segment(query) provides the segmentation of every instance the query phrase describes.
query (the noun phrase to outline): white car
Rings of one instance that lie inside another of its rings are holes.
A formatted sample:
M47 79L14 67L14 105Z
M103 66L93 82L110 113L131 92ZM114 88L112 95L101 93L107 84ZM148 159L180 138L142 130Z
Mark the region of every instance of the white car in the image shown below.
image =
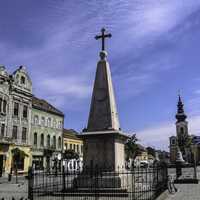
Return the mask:
M149 163L147 162L149 161L143 160L141 161L140 162L140 167L148 167Z

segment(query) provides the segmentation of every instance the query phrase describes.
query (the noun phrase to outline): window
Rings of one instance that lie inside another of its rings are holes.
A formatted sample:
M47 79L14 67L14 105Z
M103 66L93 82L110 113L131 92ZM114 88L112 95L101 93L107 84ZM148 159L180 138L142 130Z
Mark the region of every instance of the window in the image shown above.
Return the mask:
M18 116L19 108L19 103L15 102L14 103L14 116Z
M50 135L48 135L47 138L47 147L50 147Z
M51 127L51 118L48 118L47 122L47 126L50 127Z
M1 136L4 136L5 128L5 124L1 124Z
M68 148L68 144L66 142L65 146L65 150L69 149Z
M45 117L41 117L41 125L44 126L45 126Z
M60 150L61 146L61 137L59 135L58 142L58 147Z
M72 144L70 144L70 150L72 150Z
M58 126L58 128L62 129L62 121L59 121Z
M40 146L43 147L44 147L44 134L41 134Z
M6 100L3 100L3 112L6 113L6 107L7 103Z
M73 150L76 151L76 145L74 143L73 148Z
M53 124L53 128L56 128L56 120L54 118Z
M53 148L57 149L56 148L56 136L53 136Z
M77 151L79 154L79 145L77 143Z
M24 105L23 108L23 118L27 118L28 114L28 106Z
M26 142L27 134L27 128L23 127L22 130L22 141L25 142Z
M180 129L180 133L183 134L184 134L184 128L182 126Z
M34 136L34 146L37 146L37 133L35 131Z
M174 138L171 140L171 144L174 145L176 144L176 140Z
M12 137L13 139L17 139L17 126L13 126Z
M34 124L37 125L39 124L39 119L38 115L35 115L34 118Z
M25 77L23 76L21 76L21 81L20 82L21 84L25 84Z

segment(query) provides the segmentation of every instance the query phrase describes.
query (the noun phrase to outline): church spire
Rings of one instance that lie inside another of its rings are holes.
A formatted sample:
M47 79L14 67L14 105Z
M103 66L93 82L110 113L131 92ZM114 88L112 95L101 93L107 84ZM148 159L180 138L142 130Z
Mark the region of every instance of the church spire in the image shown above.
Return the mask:
M185 120L187 117L187 116L184 112L184 105L181 98L180 94L179 94L177 107L177 111L176 118L178 122L185 121Z
M114 92L109 64L107 60L107 52L103 49L105 48L104 44L104 40L103 42L102 50L100 53L100 59L97 65L96 75L94 85L91 104L90 108L90 112L87 127L85 131L91 132L92 131L103 131L114 130L119 131L120 129L117 110L116 105ZM96 39L108 37L111 37L111 34L106 35L104 34L105 30L106 29L102 29L103 31L101 36L96 36Z

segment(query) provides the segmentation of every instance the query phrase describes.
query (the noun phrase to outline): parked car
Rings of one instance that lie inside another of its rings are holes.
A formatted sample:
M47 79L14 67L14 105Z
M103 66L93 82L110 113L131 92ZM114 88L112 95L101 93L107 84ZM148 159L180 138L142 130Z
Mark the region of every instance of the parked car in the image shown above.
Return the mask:
M143 160L145 161L140 161L140 167L144 167L144 168L148 167L148 163L149 165L148 161L147 161Z

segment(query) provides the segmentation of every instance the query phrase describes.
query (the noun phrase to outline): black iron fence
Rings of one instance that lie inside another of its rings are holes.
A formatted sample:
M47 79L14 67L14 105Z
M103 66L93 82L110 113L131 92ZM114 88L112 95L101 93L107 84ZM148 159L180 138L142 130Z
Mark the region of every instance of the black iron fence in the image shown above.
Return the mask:
M103 200L112 199L124 199L147 200L153 200L166 189L167 185L167 167L164 165L157 165L150 168L134 168L134 170L127 170L121 169L114 171L109 171L109 170L94 168L96 169L84 169L83 171L63 172L50 172L46 171L34 172L31 169L29 172L29 180L28 184L29 192L29 200L42 199L92 199L105 199Z

